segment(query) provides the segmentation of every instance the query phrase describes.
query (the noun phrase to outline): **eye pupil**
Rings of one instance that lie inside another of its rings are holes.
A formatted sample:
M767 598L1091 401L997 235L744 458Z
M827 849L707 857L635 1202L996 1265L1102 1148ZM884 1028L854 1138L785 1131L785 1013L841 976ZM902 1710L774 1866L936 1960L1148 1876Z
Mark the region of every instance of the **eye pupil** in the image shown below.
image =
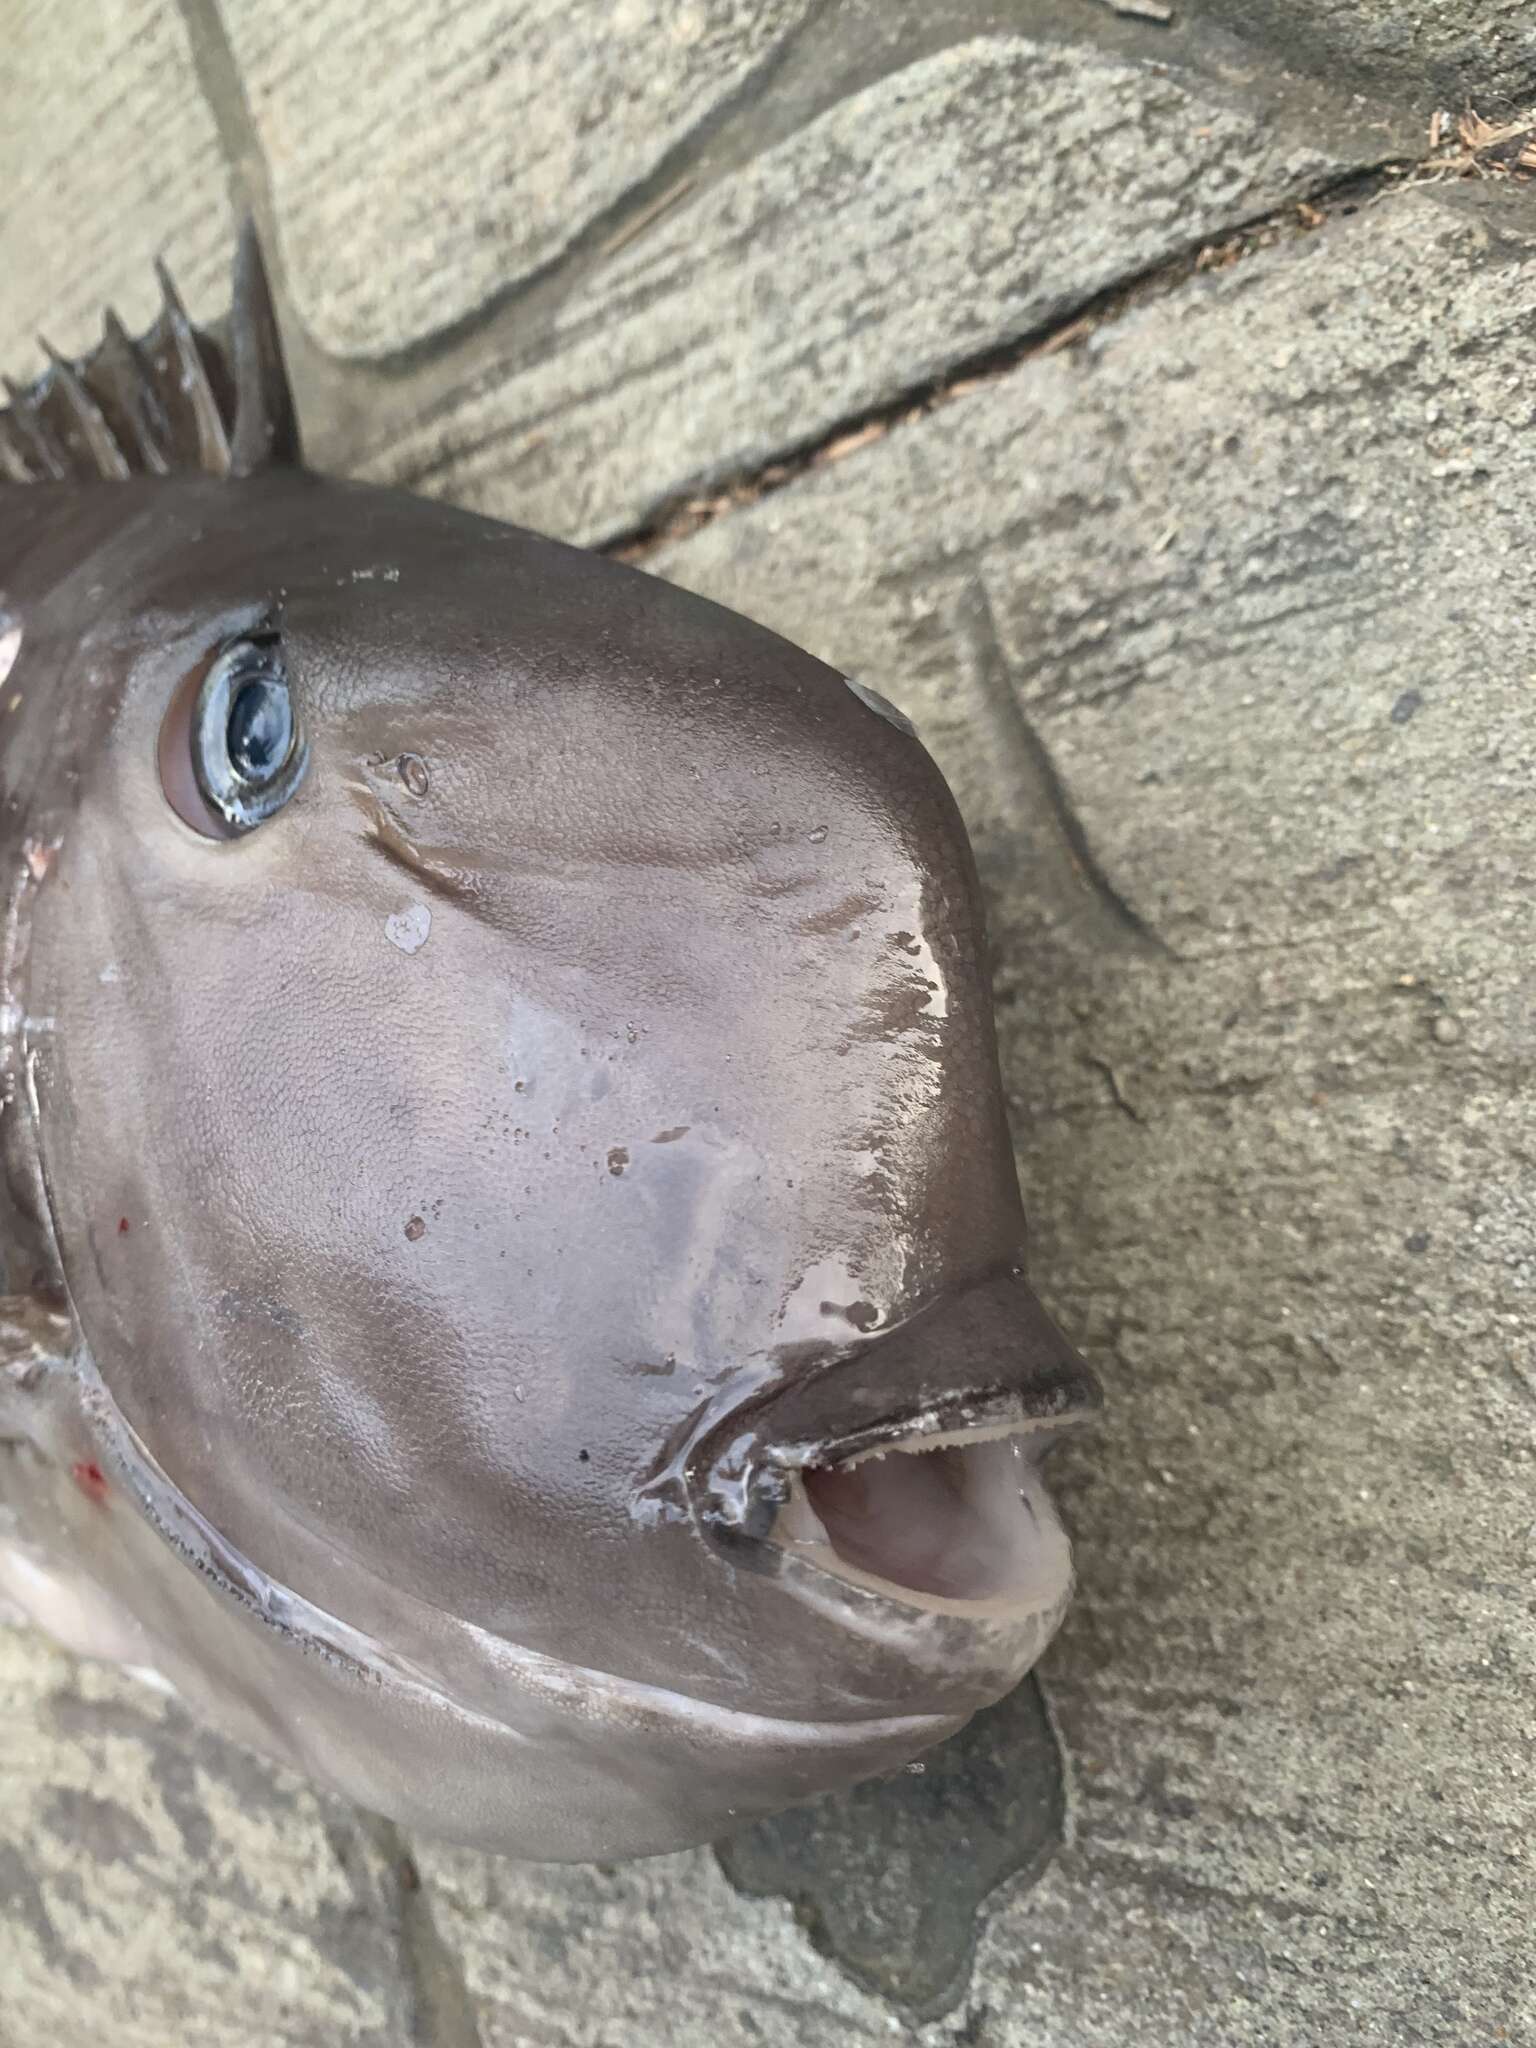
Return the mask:
M292 714L287 690L276 688L264 678L244 682L235 697L229 715L226 738L230 762L237 775L250 784L267 780L286 760L292 738Z

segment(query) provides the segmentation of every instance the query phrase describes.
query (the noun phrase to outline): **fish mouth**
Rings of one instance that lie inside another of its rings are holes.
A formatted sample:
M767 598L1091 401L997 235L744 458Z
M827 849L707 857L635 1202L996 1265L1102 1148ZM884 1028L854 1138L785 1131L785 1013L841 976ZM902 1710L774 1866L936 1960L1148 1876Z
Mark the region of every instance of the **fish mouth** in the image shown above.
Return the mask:
M828 1579L902 1605L982 1618L1060 1613L1071 1587L1070 1545L1042 1479L1042 1463L1063 1433L1087 1421L1101 1404L1096 1382L1013 1265L817 1369L793 1375L717 1425L692 1462L696 1511L705 1530L740 1564L825 1587Z
M1065 1602L1072 1580L1070 1544L1042 1479L1042 1460L1068 1424L1012 1416L946 1429L936 1415L875 1445L840 1456L826 1450L796 1466L782 1466L786 1492L765 1540L786 1555L820 1572L902 1604L980 1616L1054 1611Z

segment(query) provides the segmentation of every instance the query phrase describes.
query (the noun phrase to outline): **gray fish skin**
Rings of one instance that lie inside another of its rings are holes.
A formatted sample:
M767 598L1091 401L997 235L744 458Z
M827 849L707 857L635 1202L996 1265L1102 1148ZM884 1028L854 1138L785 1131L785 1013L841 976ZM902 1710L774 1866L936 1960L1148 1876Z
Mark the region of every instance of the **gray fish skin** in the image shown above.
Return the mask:
M191 336L174 302L144 345L122 337L0 418L0 836L7 890L0 1007L6 1297L0 1317L0 1597L71 1647L133 1666L240 1739L414 1829L527 1857L569 1860L662 1852L907 1760L1013 1686L1049 1641L1070 1592L1069 1552L1037 1474L1040 1455L1098 1394L1023 1278L1024 1225L999 1078L975 868L955 804L919 740L871 694L761 627L634 570L442 505L305 471L257 250L245 239L228 336ZM279 643L308 764L289 801L241 837L212 837L188 763L201 683L222 649Z

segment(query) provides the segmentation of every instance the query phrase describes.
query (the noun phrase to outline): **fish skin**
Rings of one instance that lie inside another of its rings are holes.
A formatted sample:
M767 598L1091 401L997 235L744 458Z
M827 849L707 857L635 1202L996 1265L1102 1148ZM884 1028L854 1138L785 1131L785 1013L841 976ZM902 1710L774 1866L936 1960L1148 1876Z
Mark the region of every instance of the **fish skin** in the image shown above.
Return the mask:
M832 669L752 622L631 568L445 505L305 471L258 249L244 237L228 345L194 333L174 300L145 344L108 329L109 387L89 361L1 416L0 598L21 648L0 691L0 846L10 895L0 987L0 1148L11 1323L0 1323L0 1589L72 1644L152 1671L228 1732L412 1828L524 1856L569 1860L664 1851L907 1759L1011 1687L1045 1646L1062 1610L968 1615L851 1586L767 1541L782 1461L998 1401L1042 1421L1081 1415L1098 1392L1022 1277L1024 1225L999 1079L977 876L956 805L920 741ZM222 644L279 631L311 761L291 802L242 839L208 840L171 811L156 767L171 707Z

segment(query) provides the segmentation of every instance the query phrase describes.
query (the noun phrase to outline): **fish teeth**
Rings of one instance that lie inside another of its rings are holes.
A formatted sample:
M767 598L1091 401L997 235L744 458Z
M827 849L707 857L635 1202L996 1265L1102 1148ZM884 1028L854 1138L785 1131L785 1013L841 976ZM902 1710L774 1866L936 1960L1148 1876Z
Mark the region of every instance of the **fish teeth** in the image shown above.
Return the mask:
M1052 1434L1061 1427L1062 1418L1033 1418L1021 1416L989 1425L978 1425L963 1418L948 1429L941 1428L936 1417L918 1419L906 1437L864 1449L846 1458L802 1457L798 1462L808 1466L849 1470L870 1460L893 1455L923 1455L949 1447L969 1447L1008 1437L1021 1439L1018 1448L1022 1455L1023 1439Z

